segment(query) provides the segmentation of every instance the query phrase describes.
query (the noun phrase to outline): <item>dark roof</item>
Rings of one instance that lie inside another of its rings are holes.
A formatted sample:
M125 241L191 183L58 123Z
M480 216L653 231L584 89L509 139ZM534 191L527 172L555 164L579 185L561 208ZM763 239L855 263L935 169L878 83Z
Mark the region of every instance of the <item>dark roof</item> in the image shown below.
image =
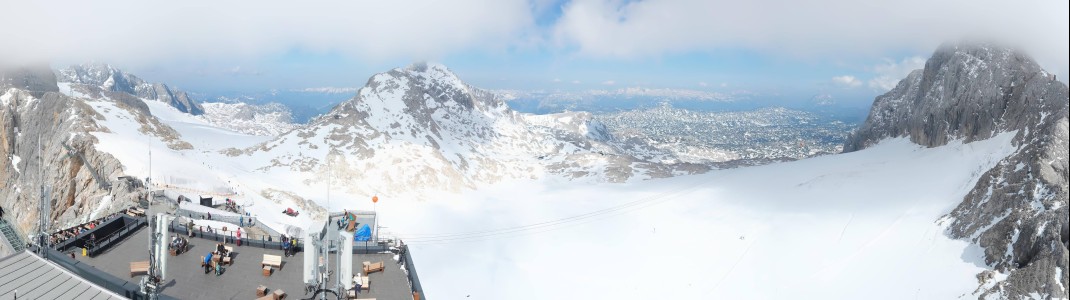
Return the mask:
M9 299L14 298L16 290L18 298L37 299L125 299L125 298L89 282L71 273L59 266L47 261L28 251L24 251L0 259L0 298Z

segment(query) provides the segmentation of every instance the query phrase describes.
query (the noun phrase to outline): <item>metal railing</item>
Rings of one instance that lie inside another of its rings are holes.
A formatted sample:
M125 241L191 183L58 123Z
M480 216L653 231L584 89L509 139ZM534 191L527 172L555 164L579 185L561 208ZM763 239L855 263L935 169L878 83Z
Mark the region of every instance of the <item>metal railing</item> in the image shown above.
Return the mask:
M25 242L14 227L4 219L0 218L0 233L2 233L12 248L14 254L22 251L25 247L26 243Z
M88 255L92 257L123 241L127 237L141 228L147 225L147 220L140 218L133 218L124 216L119 218L126 220L122 228L104 237L99 239L87 248Z
M274 236L281 236L281 234L275 230L258 222L257 217L253 216L245 216L223 215L216 214L212 216L211 220L229 223L237 226L250 227L254 227ZM182 208L178 208L175 213L176 216L187 217L195 219L207 219L207 213L192 211Z
M284 247L281 241L281 235L265 235L247 234L243 232L241 240L243 246L248 246L269 249L275 249L282 250ZM220 233L218 228L211 231L203 230L201 226L196 226L193 229L193 237L226 243L235 244L237 239L233 234L232 230L225 233ZM172 222L168 227L168 230L182 236L188 235L188 231L187 225L180 222ZM297 248L297 252L303 249L303 242L298 238Z
M405 266L411 289L414 294L418 293L421 300L426 300L427 296L424 292L415 268L415 264L413 263L410 250L407 245L404 244L398 247L400 251L399 255Z
M93 229L61 242L54 244L51 248L61 252L69 251L73 247L85 247L89 256L94 256L104 251L108 248L120 242L131 234L147 224L145 219L141 218L137 218L125 215L118 215L114 217L106 219ZM106 235L95 239L92 243L88 243L86 237L96 233L100 230L111 227L115 222L124 222L121 227L112 231Z

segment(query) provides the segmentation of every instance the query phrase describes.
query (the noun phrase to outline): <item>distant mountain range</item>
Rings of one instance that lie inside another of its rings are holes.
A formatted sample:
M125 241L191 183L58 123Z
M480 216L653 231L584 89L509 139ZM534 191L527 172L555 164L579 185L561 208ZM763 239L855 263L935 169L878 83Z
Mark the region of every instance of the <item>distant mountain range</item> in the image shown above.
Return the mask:
M566 110L583 107L642 107L672 102L674 107L690 105L751 105L755 102L713 93L636 89L549 95L538 103L534 94L495 92L472 87L440 64L419 63L374 75L352 96L301 124L293 124L281 104L241 103L251 98L222 98L226 103L203 104L166 85L150 83L105 65L82 65L54 72L40 66L0 71L0 182L5 182L0 201L24 233L34 230L41 185L52 186L52 219L65 225L127 205L148 192L143 186L125 178L155 177L155 183L169 184L194 193L226 193L239 195L273 227L313 221L309 215L323 217L325 210L314 201L325 198L321 191L333 189L343 200L378 194L425 196L468 190L505 181L543 178L584 183L623 182L706 172L710 165L689 162L645 139L615 133L593 113L573 111L536 115L521 112L512 105L530 100L535 109ZM842 147L847 152L865 149L892 138L906 137L921 146L936 147L959 141L979 141L1006 133L1014 134L1012 154L992 158L996 167L974 170L979 178L974 186L961 186L964 200L937 222L951 237L964 239L982 248L988 270L977 275L977 298L1066 298L1070 239L1068 88L1022 53L994 45L942 45L920 70L914 71L886 94L877 97L864 124L847 138ZM766 121L787 118L790 126L817 121L809 115L781 109L767 109L748 114L725 116L727 123L753 123L777 131L781 123ZM707 116L665 107L654 111L666 117L693 121ZM776 144L783 149L804 148L805 137L789 136ZM311 212L296 219L283 219L278 212L288 206ZM830 104L828 97L815 97L808 105L821 108ZM633 124L640 120L624 113L613 121ZM747 140L752 136L744 132L722 138ZM306 92L341 97L334 89ZM688 132L687 127L650 128ZM895 185L894 181L867 184Z
M306 180L320 181L328 174L328 162L334 164L330 173L353 181L346 188L355 194L391 191L395 193L411 192L417 187L422 190L457 191L509 179L560 176L565 178L617 182L638 178L662 177L705 171L708 167L691 164L660 164L640 160L619 149L603 126L594 121L589 114L575 113L535 116L521 114L509 108L499 95L473 87L465 83L443 65L419 63L372 76L353 98L341 103L329 112L292 131L252 148L232 153L236 157L271 157L271 164L262 167L263 172L285 174L300 173Z
M71 66L56 72L61 91L65 89L72 92L76 90L80 93L98 95L104 92L124 93L140 98L165 102L181 111L195 115L199 115L204 113L203 107L182 91L175 90L162 83L148 83L136 76L129 74L105 64L86 64Z

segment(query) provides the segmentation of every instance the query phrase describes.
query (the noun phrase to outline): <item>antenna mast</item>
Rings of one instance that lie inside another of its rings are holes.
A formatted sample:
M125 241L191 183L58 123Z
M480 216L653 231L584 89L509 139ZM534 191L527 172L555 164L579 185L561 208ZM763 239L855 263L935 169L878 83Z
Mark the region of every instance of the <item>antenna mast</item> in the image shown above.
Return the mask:
M45 185L44 170L45 167L42 154L44 146L41 141L41 137L39 133L37 140L37 154L39 162L38 166L40 186L39 215L39 231L37 240L39 255L43 258L47 259L48 253L46 248L49 247L48 242L48 226L50 222L50 207L51 209L49 190Z

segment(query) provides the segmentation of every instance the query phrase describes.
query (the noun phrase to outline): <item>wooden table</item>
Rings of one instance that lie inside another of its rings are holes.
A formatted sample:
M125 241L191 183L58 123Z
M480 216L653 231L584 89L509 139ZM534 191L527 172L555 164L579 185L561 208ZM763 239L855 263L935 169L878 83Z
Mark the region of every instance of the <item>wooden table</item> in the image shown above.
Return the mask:
M149 270L149 261L141 261L137 262L130 262L130 276L132 277L142 275L147 275Z

